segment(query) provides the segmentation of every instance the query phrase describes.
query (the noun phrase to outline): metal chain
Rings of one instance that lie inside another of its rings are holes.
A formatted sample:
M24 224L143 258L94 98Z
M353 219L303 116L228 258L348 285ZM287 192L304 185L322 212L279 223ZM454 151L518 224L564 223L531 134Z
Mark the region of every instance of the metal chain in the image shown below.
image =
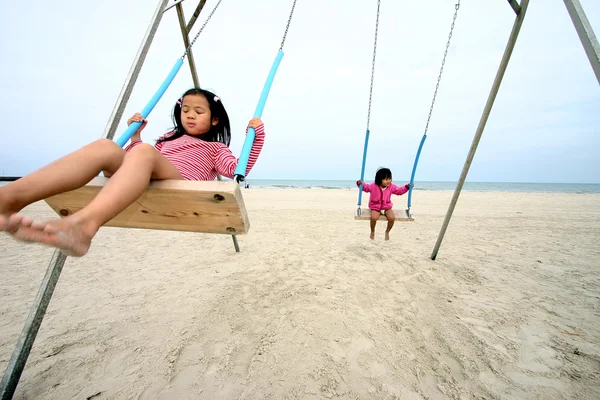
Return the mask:
M190 43L185 52L182 56L181 59L185 58L188 53L209 21L220 4L222 0L219 0L209 15L206 20L201 27L199 31L194 38Z
M455 6L455 11L452 22L450 31L443 58L442 63L437 82L435 89L434 94L430 108L428 117L424 133L426 136L432 113L441 79L449 47L459 8L460 8L460 0L458 0Z
M294 11L296 3L296 0L294 0L293 3L291 12L289 16L285 30L280 47L280 50L282 50L285 42L286 38L290 25Z
M368 107L367 124L367 130L369 130L370 118L371 113L372 97L374 78L375 67L376 53L378 33L378 29L380 10L380 0L378 0L377 5L377 11L375 31L374 43L372 63L371 80L370 84L369 99Z

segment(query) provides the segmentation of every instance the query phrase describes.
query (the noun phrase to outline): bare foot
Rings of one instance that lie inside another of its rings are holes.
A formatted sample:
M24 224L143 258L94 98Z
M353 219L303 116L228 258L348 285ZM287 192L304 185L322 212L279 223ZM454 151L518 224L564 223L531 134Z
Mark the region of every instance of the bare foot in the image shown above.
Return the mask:
M0 191L0 232L5 231L10 232L15 230L18 225L20 225L20 221L21 220L17 221L10 218L19 211L19 210L11 205L9 199L2 195L3 192Z
M21 217L21 221L26 222L19 225L17 229L11 233L16 239L26 242L36 242L56 247L69 256L81 257L87 253L91 245L91 241L98 229L91 227L87 227L76 218L72 217L44 222L32 221ZM18 220L18 217L11 216L8 221Z
M12 215L19 212L22 208L18 205L17 205L14 198L8 195L6 189L9 185L0 188L0 231L3 231L5 226L8 222L8 218Z
M375 232L371 232L370 237L371 240L374 240L375 236Z
M13 214L8 216L4 215L0 215L0 231L5 231L12 234L18 230L21 225L30 226L33 222L32 220L19 214Z
M7 217L0 215L0 231L5 231L11 234L13 234L18 231L19 228L24 227L31 227L35 229L43 229L45 223L41 223L30 218L23 216L19 214L13 214Z
M385 232L385 239L387 242L390 238L389 236L389 232Z
M8 217L5 216L0 214L0 232L3 231L7 231L8 225Z

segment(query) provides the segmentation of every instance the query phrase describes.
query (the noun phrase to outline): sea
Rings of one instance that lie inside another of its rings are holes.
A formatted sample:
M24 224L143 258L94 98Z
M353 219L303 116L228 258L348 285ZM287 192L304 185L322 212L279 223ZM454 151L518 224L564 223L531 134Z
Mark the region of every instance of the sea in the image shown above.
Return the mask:
M600 184L576 183L538 183L506 182L467 182L463 186L462 191L489 192L522 192L545 193L575 193L579 194L600 193ZM356 189L355 181L351 180L290 180L268 179L255 179L249 178L244 181L252 188L266 188L289 189L297 188L323 190L332 189ZM414 183L414 191L454 191L458 182L442 181L419 181Z
M600 193L600 184L592 183L534 183L512 182L472 182L466 181L461 191L486 192L517 192L540 193L564 193L581 194ZM257 179L248 178L241 185L248 184L250 188L280 189L293 189L297 188L318 190L339 189L356 189L355 181L351 180L331 180ZM414 191L454 191L458 182L443 181L417 181L414 187ZM0 186L9 183L0 180Z

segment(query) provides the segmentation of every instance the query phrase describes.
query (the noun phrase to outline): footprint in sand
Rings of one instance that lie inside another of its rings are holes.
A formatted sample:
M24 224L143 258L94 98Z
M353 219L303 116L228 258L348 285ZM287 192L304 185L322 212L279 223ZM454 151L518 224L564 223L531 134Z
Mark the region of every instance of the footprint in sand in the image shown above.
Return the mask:
M193 343L181 349L176 359L173 364L173 370L170 382L173 386L187 386L194 385L198 379L200 372L204 366L203 359L205 358L203 345L197 343Z
M137 397L142 400L150 399L163 400L169 400L174 398L185 400L197 398L199 394L203 392L203 389L198 381L201 378L204 367L204 349L202 345L195 343L190 345L178 348L172 351L168 357L170 367L168 373L170 378L166 384L161 380L157 380L150 385Z
M449 381L449 377L446 375L445 368L442 368L442 371L435 372L435 375L428 372L425 372L419 376L419 381L422 393L428 397L425 398L436 399L440 399L441 400L447 398L440 386L441 385L445 386L445 382ZM441 354L438 361L444 366L448 367L450 370L450 377L459 384L465 382L465 377L463 372L463 368L459 361L452 357L446 354ZM437 378L441 376L441 381Z
M461 383L465 381L465 377L464 377L462 365L454 358L450 356L446 355L441 355L441 361L445 364L450 367L451 372L451 376L453 377L456 382Z
M427 399L435 399L435 400L439 399L443 399L444 394L439 387L438 380L433 374L426 373L419 377L419 381L421 389L421 392L425 395Z
M353 340L348 351L347 350L346 358L348 362L350 368L352 372L357 372L365 375L365 370L361 367L358 359L362 352L370 350L374 345L373 341L363 337Z

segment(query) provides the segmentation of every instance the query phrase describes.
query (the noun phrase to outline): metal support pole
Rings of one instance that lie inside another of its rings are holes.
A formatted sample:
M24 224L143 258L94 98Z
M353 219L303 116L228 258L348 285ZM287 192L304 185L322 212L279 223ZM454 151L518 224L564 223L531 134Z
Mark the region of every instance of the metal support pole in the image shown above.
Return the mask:
M28 316L20 336L18 340L0 385L0 398L3 400L10 400L13 396L33 345L49 303L67 257L65 254L58 250L55 250Z
M581 5L579 0L564 0L565 4L578 35L588 58L599 84L600 84L600 47L598 41Z
M234 246L236 252L240 252L240 250L236 235L232 235L232 238Z
M189 36L189 31L187 31L183 9L182 5L179 3L176 7L179 22L183 39L184 45L186 49L190 46ZM191 47L188 51L187 56L192 77L194 85L194 87L200 87L196 68L195 61L193 55Z
M153 16L150 24L136 56L114 108L108 122L104 132L103 137L112 140L114 137L116 130L133 89L151 44L153 40L163 15L163 11L169 0L159 0L158 5Z
M47 308L59 278L67 256L59 250L55 250L37 294L21 334L12 355L0 385L1 400L7 400L12 399L21 375L42 322ZM159 25L168 0L160 0L144 38L107 124L103 137L113 140L115 132L151 44Z
M516 0L508 0L509 5L511 6L516 15L518 15L520 11L521 6L518 4Z
M236 252L240 252L240 250L236 235L232 235L232 238L234 246ZM218 181L222 181L222 179L221 175L217 175L217 179ZM239 186L239 181L238 184Z
M236 252L240 252L240 250L236 235L232 235L232 238L234 246ZM222 179L221 175L217 175L217 177L218 181L222 181ZM239 183L238 184L239 186Z
M520 10L517 16L498 70L485 106L478 126L470 149L468 154L456 188L450 204L431 256L431 260L435 260L442 241L466 178L484 129L509 61L524 19L529 0L522 0Z
M185 0L178 0L164 9L163 12L164 13L176 6L183 2Z
M185 48L188 48L190 43L189 40L189 32L186 26L184 13L181 4L177 4L177 10L178 18L183 39ZM187 55L188 59L193 82L195 87L200 87L195 61L193 56L192 49L190 48ZM198 5L194 14L194 16L190 21L190 30L193 25L201 11L206 1L202 0ZM237 241L236 235L232 235L232 238L236 252L240 252L239 245ZM219 174L217 177L218 181L222 181L222 177Z
M191 18L186 27L187 32L190 32L200 14L200 13L204 6L206 2L206 0L201 0L194 12Z

